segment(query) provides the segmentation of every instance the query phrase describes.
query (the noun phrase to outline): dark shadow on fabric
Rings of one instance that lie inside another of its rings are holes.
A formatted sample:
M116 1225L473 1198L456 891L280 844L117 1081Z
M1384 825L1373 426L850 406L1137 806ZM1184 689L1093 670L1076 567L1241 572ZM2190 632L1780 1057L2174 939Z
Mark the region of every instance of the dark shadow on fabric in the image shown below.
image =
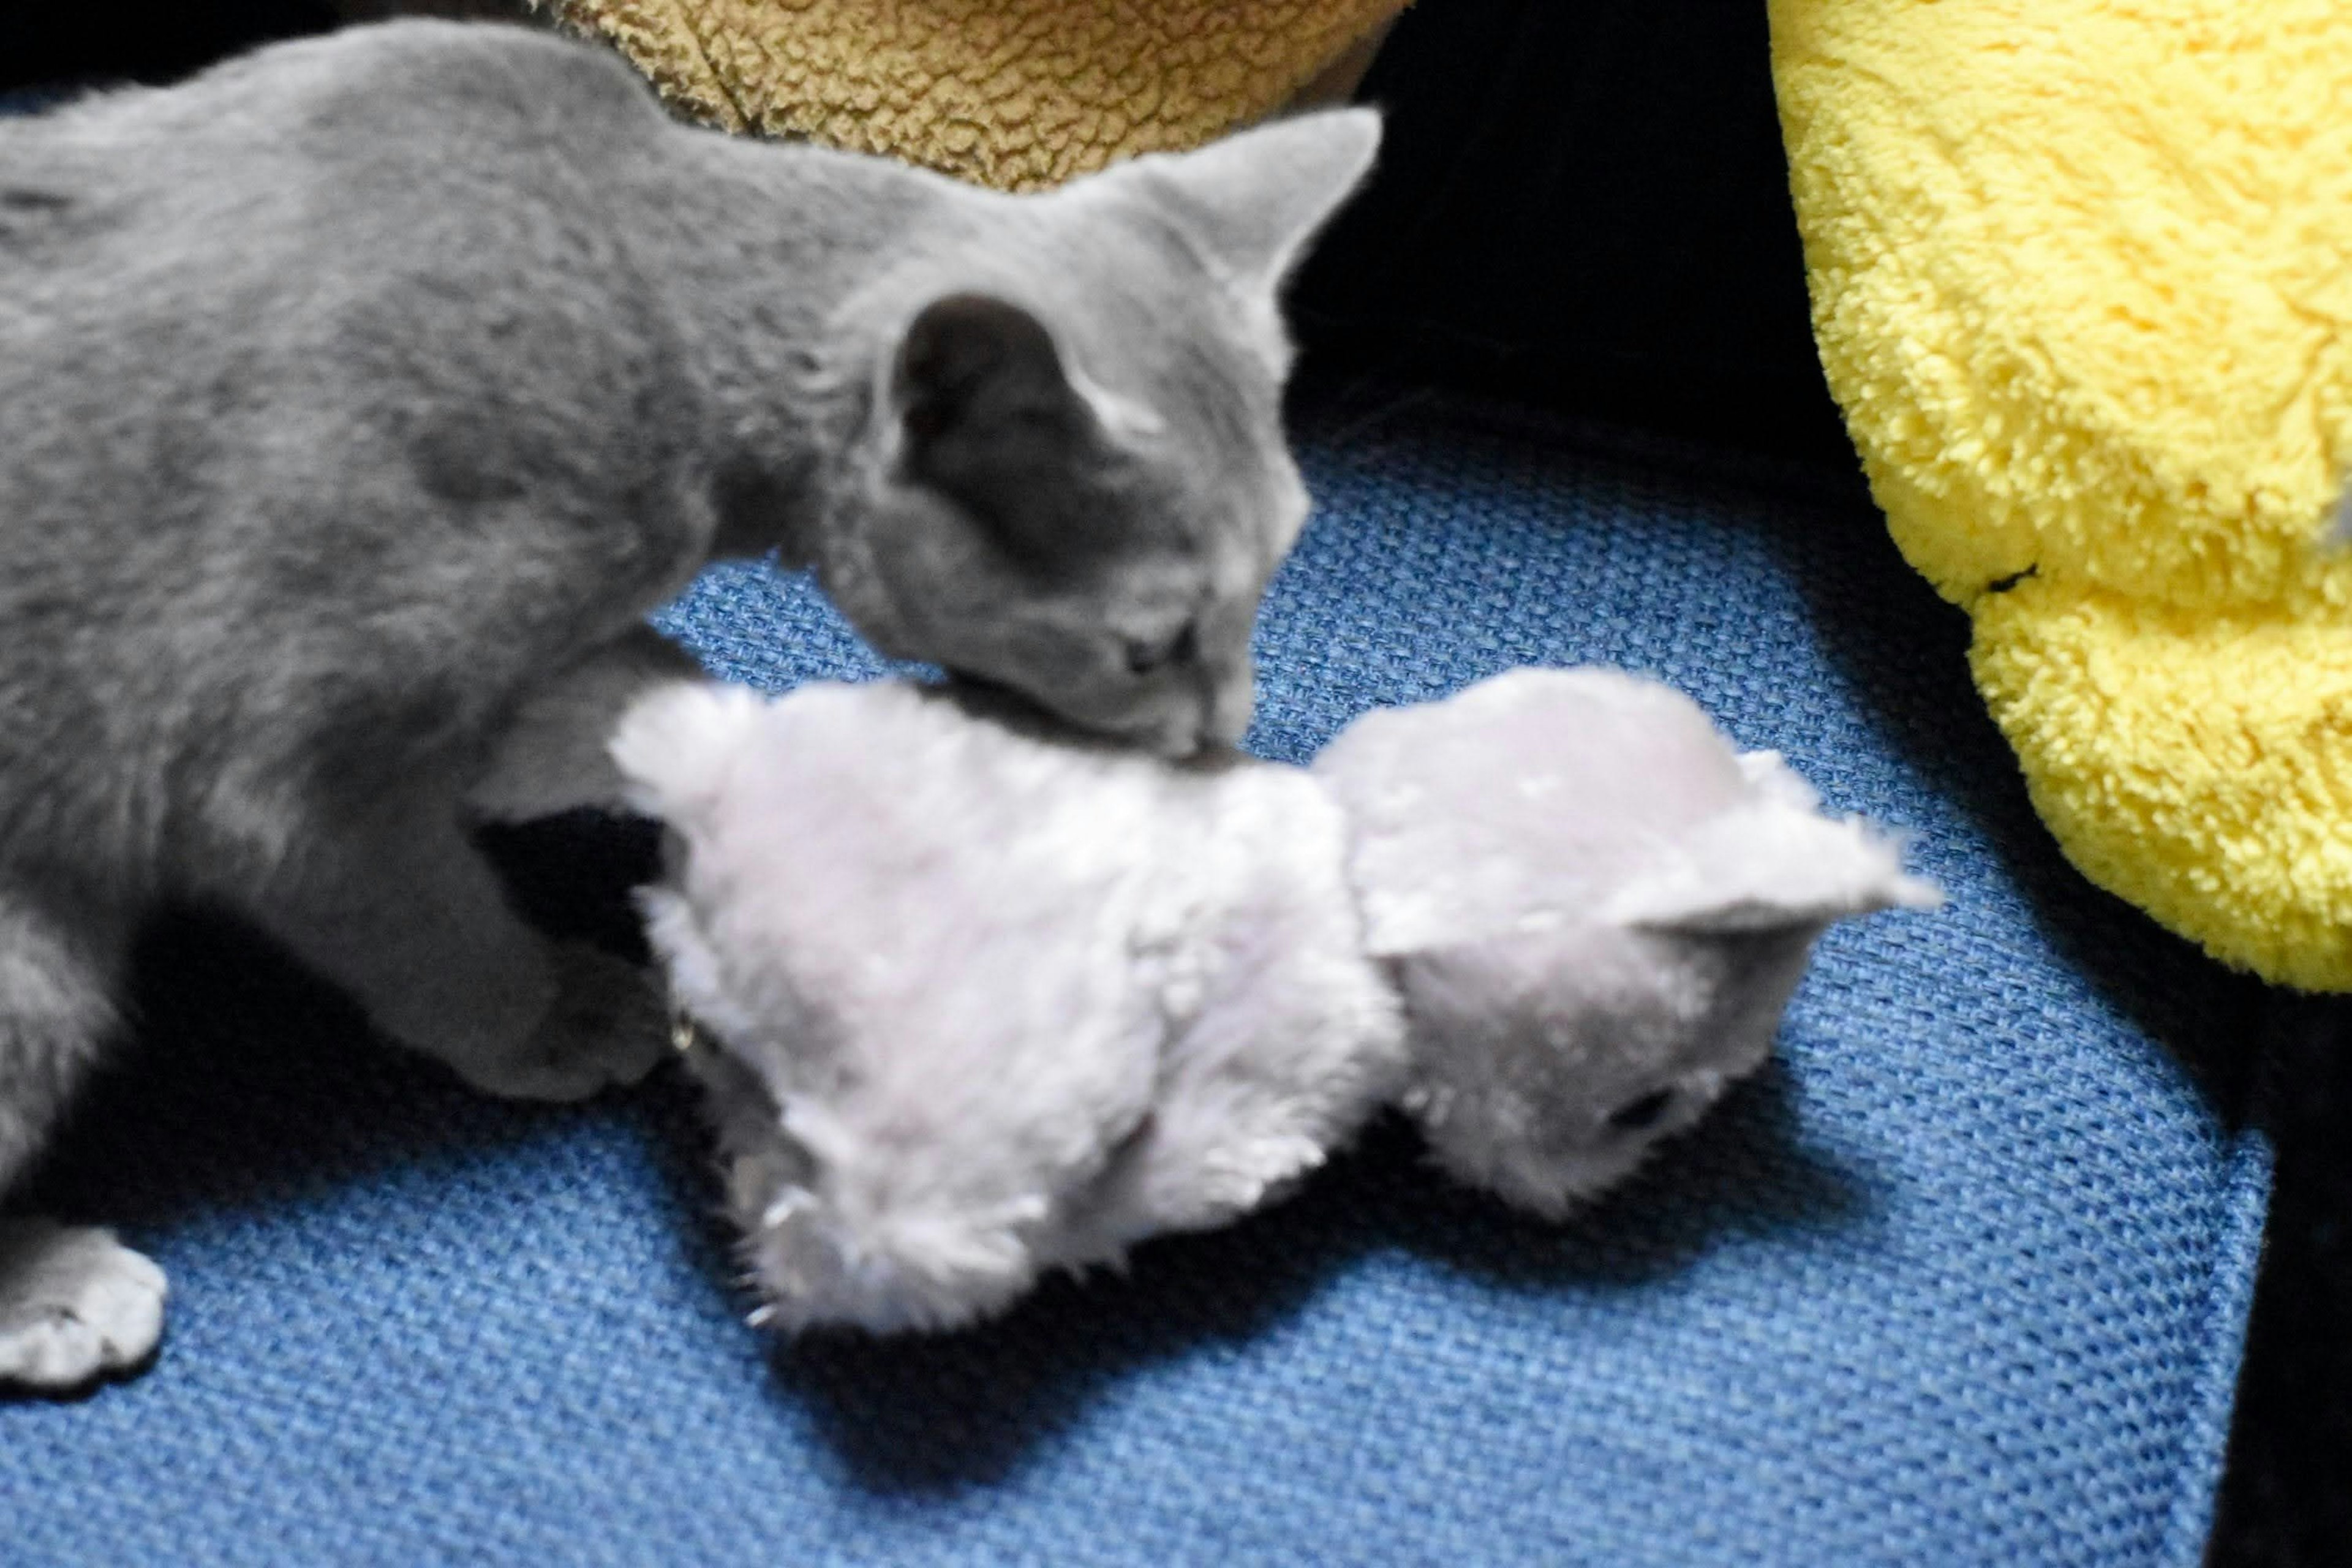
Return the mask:
M467 1089L448 1070L377 1038L355 1002L307 970L266 937L214 910L174 910L152 921L134 955L130 1000L131 1037L78 1101L25 1196L24 1206L72 1218L132 1226L161 1225L207 1204L291 1199L374 1169L522 1140L576 1110L492 1100ZM656 845L651 824L583 814L489 835L489 852L509 876L518 910L554 934L642 959L646 951L630 902L630 889L652 873Z
M478 832L477 841L506 879L511 901L526 920L561 940L588 942L636 963L649 962L651 955L631 896L634 889L654 879L659 873L661 828L651 819L582 811L526 824L492 826Z
M2259 1097L2259 1116L2277 1152L2274 1190L2215 1528L2207 1560L2211 1568L2301 1568L2339 1563L2352 1536L2352 1488L2346 1487L2343 1457L2352 1448L2352 998L2280 994L2274 995L2267 1025L2272 1047Z
M440 1152L479 1149L529 1135L536 1120L564 1111L491 1101L468 1090L448 1071L375 1038L353 1002L309 973L268 940L220 916L181 911L157 921L134 962L131 1036L80 1098L29 1188L25 1206L77 1220L156 1227L212 1204L297 1203L307 1193Z

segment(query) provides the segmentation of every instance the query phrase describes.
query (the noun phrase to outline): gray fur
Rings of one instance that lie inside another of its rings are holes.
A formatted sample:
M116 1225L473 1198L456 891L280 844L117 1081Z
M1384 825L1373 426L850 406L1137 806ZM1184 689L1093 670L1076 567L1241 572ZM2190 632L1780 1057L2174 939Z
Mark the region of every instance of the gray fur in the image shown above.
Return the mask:
M467 838L460 803L503 738L509 775L479 805L512 813L609 793L600 742L630 694L680 665L639 623L715 555L767 553L811 565L876 645L1018 690L1079 723L1176 752L1237 733L1248 716L1247 624L1306 508L1276 416L1285 354L1273 301L1281 269L1365 168L1378 132L1369 114L1319 116L1253 133L1205 159L1150 158L1045 196L1004 197L875 159L730 140L669 121L633 72L596 48L519 29L407 22L271 48L167 90L113 93L0 128L0 1192L30 1159L106 1034L125 938L152 901L185 896L237 907L357 994L383 1030L500 1092L570 1096L642 1071L655 1051L651 994L609 960L553 951L514 918Z

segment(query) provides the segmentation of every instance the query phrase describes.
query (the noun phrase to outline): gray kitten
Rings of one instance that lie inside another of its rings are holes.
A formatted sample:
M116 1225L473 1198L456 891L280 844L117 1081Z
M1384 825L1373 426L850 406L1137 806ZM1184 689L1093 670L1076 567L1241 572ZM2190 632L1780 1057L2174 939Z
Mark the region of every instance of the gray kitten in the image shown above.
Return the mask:
M493 1092L563 1099L642 1074L661 1048L651 991L621 964L550 947L514 917L467 836L469 812L520 815L614 793L603 740L630 696L688 662L640 622L715 555L769 552L810 565L877 647L1013 689L1085 726L1175 753L1238 736L1250 713L1248 631L1263 585L1305 517L1306 497L1279 431L1281 277L1370 161L1378 123L1361 110L1292 120L1185 156L1146 158L1044 196L1006 197L877 160L728 139L672 122L629 69L594 48L518 29L406 22L267 50L169 90L116 93L0 128L0 1191L24 1170L112 1031L127 940L153 901L190 897L237 909L357 994L381 1029ZM143 1357L159 1333L163 1277L103 1231L0 1222L0 1381L63 1387ZM470 799L494 746L507 754L497 787Z

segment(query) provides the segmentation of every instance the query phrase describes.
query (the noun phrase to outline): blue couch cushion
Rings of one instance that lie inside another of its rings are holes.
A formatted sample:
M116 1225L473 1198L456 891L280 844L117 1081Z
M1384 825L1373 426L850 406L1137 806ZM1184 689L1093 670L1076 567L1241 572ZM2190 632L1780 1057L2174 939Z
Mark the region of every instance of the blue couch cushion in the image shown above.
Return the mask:
M1320 510L1266 605L1258 750L1296 761L1369 706L1434 697L1517 663L1610 661L1675 681L1750 746L1779 747L1830 799L1915 834L1915 864L1951 894L1941 914L1884 916L1833 931L1789 1014L1777 1062L1628 1187L1564 1227L1536 1225L1444 1184L1400 1126L1384 1124L1292 1201L1223 1233L1148 1245L1126 1275L1052 1283L1000 1324L933 1342L822 1338L777 1348L746 1327L692 1102L675 1079L574 1110L499 1105L370 1041L351 1009L242 934L197 920L160 935L144 967L142 1049L88 1105L35 1195L55 1211L116 1222L172 1271L174 1315L159 1364L83 1402L0 1406L0 1556L14 1563L2194 1563L2205 1532L2268 1186L2267 1148L2237 1121L2244 1073L2227 1055L2255 993L2076 879L2055 856L1964 678L1961 626L1895 559L1855 481L1427 401L1308 409L1301 444ZM803 583L738 566L713 572L664 617L720 671L761 686L879 668ZM577 825L536 849L541 903L618 884L644 836Z

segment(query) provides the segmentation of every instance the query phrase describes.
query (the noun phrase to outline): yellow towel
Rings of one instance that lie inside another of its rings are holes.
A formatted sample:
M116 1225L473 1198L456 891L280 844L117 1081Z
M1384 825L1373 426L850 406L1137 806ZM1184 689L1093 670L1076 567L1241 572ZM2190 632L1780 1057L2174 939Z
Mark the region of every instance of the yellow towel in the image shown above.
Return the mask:
M844 147L896 156L1008 190L1051 185L1131 153L1191 147L1276 110L1381 28L1407 0L547 0L564 18L614 41L676 105L727 129L805 137Z
M1974 617L1973 673L2046 821L2080 869L2222 959L2300 988L2352 990L2352 554L2316 547L2352 471L2352 4L2340 0L1771 0L1775 68L1823 363L1897 543L1913 564Z

